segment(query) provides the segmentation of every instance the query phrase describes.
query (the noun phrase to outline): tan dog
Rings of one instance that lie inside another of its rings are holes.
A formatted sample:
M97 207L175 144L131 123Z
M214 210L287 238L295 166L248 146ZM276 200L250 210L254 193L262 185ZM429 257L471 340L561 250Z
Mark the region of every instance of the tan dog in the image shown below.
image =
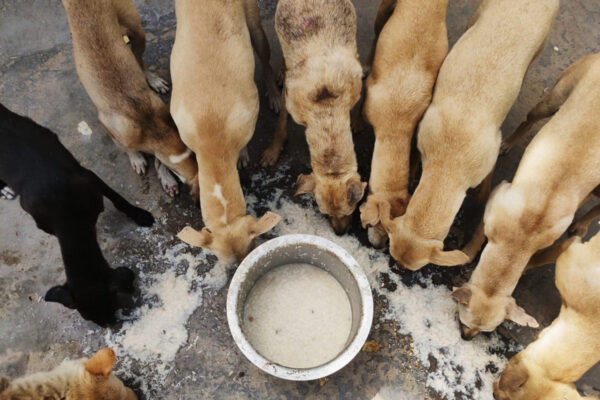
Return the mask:
M43 372L10 381L5 378L0 378L0 400L26 399L33 400L59 399L72 400L137 400L136 396L131 389L127 388L112 372L116 354L111 349L106 348L99 351L90 359L66 360L53 370L49 372Z
M241 260L247 253L254 238L274 227L280 220L279 215L268 212L259 221L246 213L246 206L236 166L241 152L253 135L259 108L259 99L254 77L255 62L251 42L259 48L269 48L261 26L259 12L256 0L238 0L227 2L212 0L201 2L193 0L176 0L177 27L176 38L171 59L171 68L173 87L171 110L184 142L196 152L198 165L201 207L205 228L198 232L189 227L180 232L179 237L189 244L210 249L223 261L230 263ZM264 65L268 60L261 57Z
M387 239L387 235L380 223L379 204L385 202L390 204L392 218L403 215L409 200L408 185L409 185L411 141L415 128L430 102L434 83L440 66L448 51L446 19L447 0L438 0L423 2L419 0L402 0L397 4L392 15L382 30L378 41L372 70L366 82L366 98L363 110L364 115L373 127L376 138L371 167L371 174L369 184L369 196L360 208L363 227L368 227L368 239L376 247L383 247Z
M72 35L76 68L81 81L88 94L98 109L98 118L114 141L125 148L133 168L139 175L145 173L146 163L142 152L154 154L157 160L155 166L163 188L172 197L178 192L177 183L168 169L174 170L186 184L192 185L192 195L197 196L197 168L192 152L182 143L165 103L149 88L148 83L156 90L166 93L167 87L164 81L146 69L143 60L145 45L145 33L142 27L139 15L132 0L63 0ZM131 42L131 51L127 46L122 36L127 35Z
M262 166L274 165L285 141L287 114L288 110L297 123L306 127L306 137L310 150L313 173L299 176L296 195L307 193L314 194L320 211L330 216L330 221L336 233L341 234L349 227L351 216L363 195L366 183L362 182L358 170L350 126L350 111L360 97L362 71L358 58L356 43L356 16L354 8L349 0L279 0L276 11L275 25L284 56L286 69L282 108L273 141L263 155Z
M452 293L459 304L460 319L463 325L463 334L467 339L482 331L493 331L505 318L524 325L537 326L537 322L516 305L512 293L528 262L539 264L544 262L530 260L536 251L548 247L565 232L579 207L600 183L600 120L596 117L600 106L600 55L593 55L594 64L578 62L575 68L568 68L561 80L574 80L570 93L565 94L558 84L541 102L556 104L558 112L541 130L527 148L511 185L505 182L496 188L487 205L484 217L485 231L488 241L479 262L468 283ZM584 224L591 222L594 216L588 213L580 222L574 224L573 231L581 230Z
M532 60L543 48L558 8L558 0L483 0L473 17L471 25L448 54L439 72L432 101L420 124L418 132L418 147L421 154L423 169L421 180L408 205L405 215L390 220L390 207L380 211L382 222L390 237L390 253L405 268L416 270L429 263L448 266L467 263L474 256L458 250L443 252L443 243L468 190L482 183L480 200L485 201L489 192L491 174L497 158L501 139L499 128L518 95L525 74ZM483 235L478 235L479 245L483 242Z
M588 243L581 243L581 238L577 238L559 258L556 264L555 280L562 299L562 307L559 315L550 326L542 331L537 340L510 360L499 380L494 384L494 395L497 400L557 400L592 399L592 397L581 397L572 383L582 378L584 373L600 361L600 338L598 334L600 327L600 234L596 234Z

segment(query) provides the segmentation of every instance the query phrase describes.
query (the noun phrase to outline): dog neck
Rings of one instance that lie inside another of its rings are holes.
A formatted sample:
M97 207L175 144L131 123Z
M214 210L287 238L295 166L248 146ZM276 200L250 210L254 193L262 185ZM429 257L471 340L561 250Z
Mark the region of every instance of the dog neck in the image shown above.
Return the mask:
M352 173L357 171L357 163L348 119L344 122L348 124L341 129L335 127L335 122L330 120L328 124L321 124L318 129L306 128L306 137L309 147L311 159L311 165L314 172L319 175L340 176Z
M57 234L65 268L65 272L67 277L67 281L74 279L79 279L83 278L87 280L92 279L100 274L105 273L109 270L109 266L102 253L97 241L96 232L94 226L87 228L80 226L75 230L62 231Z
M408 205L405 216L405 222L410 229L421 237L428 239L444 240L445 239L466 195L466 190L455 182L455 177L448 171L440 173L424 166L423 173L419 184Z
M206 226L210 229L216 229L226 226L246 214L246 206L244 196L241 188L237 166L237 162L238 154L218 154L218 160L215 160L215 155L209 158L201 156L198 159L201 208L204 221Z
M374 147L369 185L370 192L374 194L385 193L404 194L408 191L410 167L409 163L411 147L410 144L411 139L410 135L405 134L401 134L396 137L392 137L392 135L381 135L377 137ZM408 200L406 196L403 200Z

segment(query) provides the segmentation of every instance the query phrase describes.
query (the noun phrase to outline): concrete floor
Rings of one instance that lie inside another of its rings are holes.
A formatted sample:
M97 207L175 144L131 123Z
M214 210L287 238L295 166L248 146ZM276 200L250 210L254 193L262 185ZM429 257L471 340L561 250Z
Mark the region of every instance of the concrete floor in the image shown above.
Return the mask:
M63 143L80 161L127 197L149 210L161 221L151 232L164 236L168 246L179 243L174 237L181 225L200 221L200 212L186 195L171 200L161 190L153 169L141 179L132 171L125 154L116 148L98 123L95 109L79 81L74 68L68 25L59 0L0 0L0 101L14 111L28 116L57 133ZM216 398L345 398L371 398L383 387L392 383L404 390L388 396L396 399L441 398L420 384L429 371L407 366L411 358L409 340L396 335L392 321L374 327L370 337L384 346L377 354L361 353L348 367L336 374L322 387L316 382L283 382L259 372L239 352L230 337L224 312L226 292L224 288L204 297L203 303L188 320L189 344L180 350L173 370L161 386L146 393L145 398L181 399ZM103 346L105 332L61 306L36 301L48 288L63 281L63 267L56 239L36 229L32 219L20 209L18 202L0 201L0 374L15 376L51 368L66 357L76 357ZM522 91L502 128L505 134L513 131L520 121L566 67L583 55L600 51L600 3L596 0L569 0L563 2L546 48L527 74ZM282 178L259 185L251 185L251 177L261 169L257 164L275 126L276 117L263 101L255 135L250 144L251 167L240 172L246 195L269 196L275 186L283 190L283 196L290 197L297 174L309 170L308 153L301 127L290 124L291 135L280 162L289 167ZM113 267L126 263L146 273L161 270L152 257L158 251L135 227L108 204L98 223L98 233L105 256ZM146 61L163 77L169 77L169 56L175 33L175 19L171 0L136 0L148 38ZM557 314L561 303L553 282L553 268L545 267L525 274L516 291L517 300L546 327ZM358 39L361 58L366 57L372 38L372 26L378 2L373 0L354 0L358 17ZM457 40L477 4L477 0L452 0L449 5L448 28L451 45ZM274 1L261 1L263 22L273 50L272 64L277 68L282 64L281 55L273 27ZM369 130L354 136L361 175L368 177L373 138ZM517 150L498 160L494 182L512 178L522 152ZM535 338L536 331L508 326L501 333L525 345ZM470 268L442 271L442 281L449 285L463 282L469 275ZM589 391L600 386L600 369L597 365L580 383ZM468 222L459 221L453 230L454 246L462 241L463 231L471 229ZM80 121L86 121L94 133L86 138L75 129ZM367 242L356 216L352 232L365 246ZM384 306L382 299L376 298L376 319ZM212 267L215 258L210 258L210 264L202 267L202 273ZM191 369L203 379L189 379ZM410 274L395 270L406 281ZM265 172L270 176L277 174L276 167ZM138 383L129 381L142 396Z

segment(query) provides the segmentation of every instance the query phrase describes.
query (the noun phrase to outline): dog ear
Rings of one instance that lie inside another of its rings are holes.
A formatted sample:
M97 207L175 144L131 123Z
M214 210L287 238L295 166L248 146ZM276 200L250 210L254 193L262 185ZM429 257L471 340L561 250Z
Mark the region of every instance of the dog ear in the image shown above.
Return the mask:
M199 232L192 228L186 225L177 235L178 238L186 243L196 247L206 247L210 245L213 239L212 234L207 228L204 228Z
M351 206L355 206L362 198L364 194L364 191L368 183L359 181L354 179L349 182L347 190L347 201Z
M376 226L380 221L380 215L379 206L377 201L367 197L367 201L361 205L360 210L360 215L363 229L368 227L366 226Z
M271 212L266 212L259 220L254 220L250 225L248 234L253 238L258 236L269 231L273 228L280 222L281 218L278 214Z
M462 287L458 288L453 288L453 291L451 295L454 300L463 305L467 306L469 303L472 296L472 292L470 288L468 286L464 285Z
M44 299L47 302L56 302L61 304L66 307L71 309L75 309L76 307L75 303L68 289L68 287L65 283L65 285L61 285L53 287L46 292Z
M432 250L430 257L430 262L439 266L453 266L462 265L470 262L470 257L460 250L444 251L436 245Z
M528 326L534 328L538 328L539 324L535 318L530 315L526 313L524 309L517 305L515 299L511 297L506 310L506 315L505 319L510 320L520 325L524 326Z
M104 348L96 353L85 363L85 367L86 371L93 375L98 376L108 377L112 371L114 363L116 358L113 350L109 348Z
M314 194L315 185L315 181L314 174L300 174L297 179L297 189L294 196L297 196L302 194L309 193Z

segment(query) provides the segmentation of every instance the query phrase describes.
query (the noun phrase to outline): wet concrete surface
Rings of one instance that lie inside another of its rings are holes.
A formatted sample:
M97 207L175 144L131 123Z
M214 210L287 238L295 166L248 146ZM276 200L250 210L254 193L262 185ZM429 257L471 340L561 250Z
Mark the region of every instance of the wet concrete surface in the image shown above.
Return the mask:
M97 120L96 111L79 81L75 70L67 22L60 0L0 0L0 102L16 112L28 116L57 133L63 143L85 167L90 168L127 198L152 212L162 222L153 230L173 239L166 244L178 244L175 235L184 224L198 224L200 213L186 194L171 200L161 189L153 168L141 179L133 172L125 154L115 147ZM409 338L399 335L392 320L375 326L369 337L384 346L378 353L361 352L352 363L322 386L317 382L284 382L266 375L250 364L237 349L229 334L225 313L226 288L204 294L203 303L188 321L189 339L175 361L176 374L170 375L162 390L148 397L166 399L227 398L287 399L318 398L371 399L386 385L403 388L393 399L439 398L421 384L428 371L415 368ZM77 357L103 346L103 338L94 325L81 319L77 313L39 300L48 288L64 281L62 261L56 239L40 231L16 201L0 201L0 374L15 376L51 368L66 357ZM513 131L529 110L553 84L564 69L583 55L600 51L600 3L596 0L564 0L546 48L529 70L520 95L502 127L505 135ZM302 128L289 122L290 135L280 162L289 166L284 176L261 186L251 185L251 176L261 169L258 162L271 137L277 119L261 96L261 109L254 137L249 145L251 165L239 173L247 195L268 196L276 187L283 190L283 197L291 197L297 175L311 170ZM134 224L108 204L97 225L100 244L111 266L127 265L138 271L153 271L161 268L150 256L158 251L140 235ZM163 0L136 0L147 34L146 63L162 77L169 77L169 57L175 34L175 19L172 2ZM558 315L560 300L554 285L552 265L525 273L515 293L516 300L545 327ZM358 22L358 40L361 59L365 58L371 45L374 17L379 2L371 0L355 0ZM448 13L448 30L451 45L457 40L477 4L477 0L451 0ZM272 63L277 71L282 61L273 25L274 1L260 2L264 27L272 47ZM373 141L372 130L368 129L354 136L361 176L368 178ZM468 279L470 267L439 270L428 266L424 273L448 285L457 285ZM513 176L523 151L515 150L508 156L499 159L494 177L494 184ZM471 213L466 209L453 227L450 246L460 245L474 228L464 216ZM524 345L533 340L539 331L512 327L503 328L501 334ZM581 382L587 389L600 388L600 369L597 365ZM355 215L351 232L367 245L366 235ZM86 121L94 132L88 138L77 131L79 121ZM411 283L412 273L392 267L405 283ZM384 299L376 298L375 313L376 319L385 305ZM258 65L256 77L262 94L264 86ZM276 166L265 171L268 176L276 176ZM383 276L383 284L393 284Z

